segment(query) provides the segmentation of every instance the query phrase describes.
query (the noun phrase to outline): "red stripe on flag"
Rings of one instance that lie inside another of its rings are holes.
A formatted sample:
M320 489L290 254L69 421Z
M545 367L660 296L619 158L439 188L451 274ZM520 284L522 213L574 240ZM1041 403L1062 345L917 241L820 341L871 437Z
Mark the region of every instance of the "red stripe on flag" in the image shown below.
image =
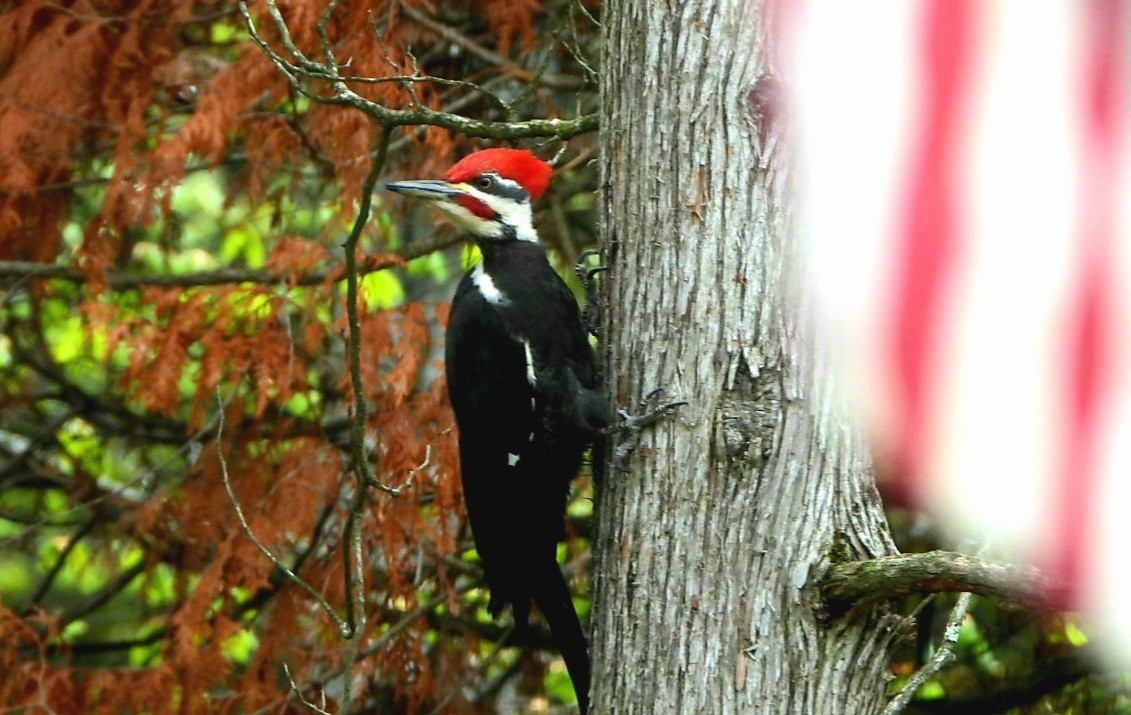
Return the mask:
M927 0L920 26L922 121L910 151L910 161L906 172L908 193L899 207L893 273L892 310L886 349L894 371L894 468L916 490L931 416L930 391L939 351L938 343L946 284L954 270L961 239L958 182L962 153L960 125L965 114L968 85L974 63L976 4L970 0Z
M1066 588L1055 596L1061 607L1078 601L1086 554L1092 551L1088 542L1092 528L1099 466L1103 396L1113 379L1113 329L1115 325L1112 265L1117 238L1119 202L1118 161L1120 153L1125 70L1121 72L1122 42L1127 21L1127 4L1118 0L1091 0L1087 5L1086 57L1082 58L1084 96L1079 103L1085 130L1078 209L1081 221L1079 238L1080 268L1066 328L1066 359L1068 372L1066 384L1067 431L1060 469L1059 498L1054 516L1051 566Z

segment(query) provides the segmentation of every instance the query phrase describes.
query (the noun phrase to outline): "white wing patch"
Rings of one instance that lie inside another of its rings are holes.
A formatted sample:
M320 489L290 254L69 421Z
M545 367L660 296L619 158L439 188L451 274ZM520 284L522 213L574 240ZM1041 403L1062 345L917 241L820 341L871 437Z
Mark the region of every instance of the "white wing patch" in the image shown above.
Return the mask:
M471 274L472 281L488 303L495 305L501 305L509 302L507 296L500 291L490 276L484 269L482 262L476 265Z
M526 373L528 382L532 388L536 387L537 381L532 351L529 341L523 340L522 342L524 347L526 360ZM530 400L530 408L532 414L536 413L536 398L532 394ZM533 443L535 436L534 430L529 433L528 441Z
M526 374L528 382L531 387L536 387L537 379L535 369L534 361L530 344L528 340L522 340L525 352L526 366ZM534 402L532 397L532 410L534 407Z
M520 455L512 453L508 453L508 466L513 467L518 463L520 459Z

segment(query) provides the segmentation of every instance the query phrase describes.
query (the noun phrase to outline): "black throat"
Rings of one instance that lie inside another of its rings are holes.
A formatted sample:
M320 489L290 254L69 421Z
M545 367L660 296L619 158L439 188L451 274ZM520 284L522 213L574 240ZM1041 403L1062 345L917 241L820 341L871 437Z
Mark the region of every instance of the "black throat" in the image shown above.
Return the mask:
M546 248L539 243L511 238L479 242L482 255L483 270L488 274L502 292L512 299L525 288L529 288L537 285L538 281L547 278L546 274L553 272L548 260Z

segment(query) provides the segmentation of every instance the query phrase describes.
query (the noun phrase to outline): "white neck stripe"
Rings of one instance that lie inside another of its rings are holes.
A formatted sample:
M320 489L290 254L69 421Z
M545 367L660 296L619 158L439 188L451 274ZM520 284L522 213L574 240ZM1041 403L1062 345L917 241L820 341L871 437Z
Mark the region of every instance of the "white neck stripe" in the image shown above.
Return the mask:
M486 301L493 305L502 305L510 302L508 297L499 290L490 276L485 270L481 261L471 272L471 277L472 281Z

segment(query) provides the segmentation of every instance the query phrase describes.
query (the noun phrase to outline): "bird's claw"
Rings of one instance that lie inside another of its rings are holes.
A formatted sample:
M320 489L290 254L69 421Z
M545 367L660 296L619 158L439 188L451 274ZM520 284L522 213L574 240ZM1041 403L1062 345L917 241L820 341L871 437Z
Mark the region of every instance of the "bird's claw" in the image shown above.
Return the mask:
M585 249L579 256L575 268L575 272L586 291L587 297L594 285L594 277L598 274L607 270L606 266L599 264L594 266L590 266L589 259L599 255L599 251L592 249Z
M598 298L596 294L596 285L595 276L608 269L602 265L591 266L588 261L591 257L599 255L599 251L592 249L588 249L581 252L575 267L575 272L581 283L585 297L585 304L582 310L583 328L599 338L599 327L600 321L598 307Z
M661 386L655 388L644 395L639 402L639 407L643 409L648 407L653 402L661 395L665 392L665 388Z
M638 431L662 419L675 413L677 409L688 404L686 400L675 400L656 405L657 399L666 391L662 386L650 391L643 396L638 405L641 410L640 414L633 414L622 408L617 410L617 414L621 422L606 429L606 434L612 434L625 431Z
M614 451L613 462L615 468L622 471L627 465L627 461L636 448L643 429L675 413L679 408L688 404L685 400L670 401L657 405L658 398L663 395L665 389L661 387L652 390L645 394L638 404L642 411L638 414L632 414L624 409L617 409L617 415L621 418L618 424L607 427L603 432L606 436L626 432L631 435L622 441Z
M600 254L597 249L584 249L579 255L577 260L576 269L580 277L582 276L583 272L589 268L589 259Z

